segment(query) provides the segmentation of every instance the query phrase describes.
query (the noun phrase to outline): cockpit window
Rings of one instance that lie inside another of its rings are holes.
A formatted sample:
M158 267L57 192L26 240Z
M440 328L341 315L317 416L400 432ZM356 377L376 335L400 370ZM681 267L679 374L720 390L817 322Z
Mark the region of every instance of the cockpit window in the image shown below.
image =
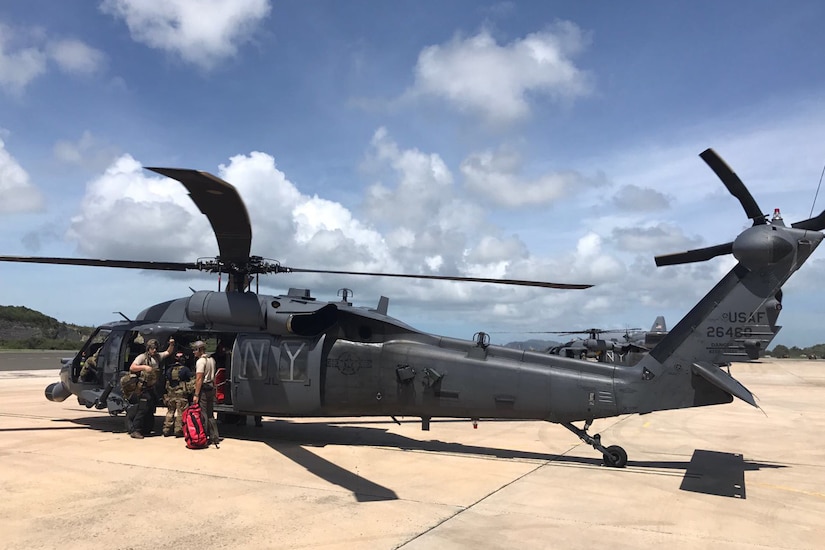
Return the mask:
M73 363L73 376L74 380L82 382L95 384L100 382L106 360L102 353L105 343L111 334L111 330L101 328L96 331L86 342L77 355Z

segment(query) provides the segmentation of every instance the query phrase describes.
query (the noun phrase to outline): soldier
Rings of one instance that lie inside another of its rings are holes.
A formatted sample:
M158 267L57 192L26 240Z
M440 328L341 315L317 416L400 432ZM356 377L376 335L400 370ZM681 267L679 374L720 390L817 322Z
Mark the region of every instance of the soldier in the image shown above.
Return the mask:
M183 437L182 424L183 410L188 406L192 391L192 371L185 365L186 359L182 351L175 354L175 363L166 370L166 378L164 402L167 407L167 411L162 429L163 437L174 435L178 437Z
M99 371L97 365L99 355L102 348L102 343L89 357L85 357L85 351L84 354L84 360L79 375L80 380L85 383L93 383L97 381L99 375Z
M161 353L157 351L158 343L156 339L149 340L146 345L146 352L137 356L130 367L130 373L138 375L137 387L129 402L137 405L136 412L130 428L130 437L137 439L141 439L150 434L154 428L154 415L157 404L157 397L155 387L159 377L159 362L171 354L175 346L174 339L170 338L167 349Z
M199 404L205 416L206 422L206 426L209 436L210 442L217 445L220 441L217 424L213 413L216 393L214 383L216 368L215 360L206 354L206 344L202 341L197 341L191 345L196 358L195 391L194 390L193 403Z

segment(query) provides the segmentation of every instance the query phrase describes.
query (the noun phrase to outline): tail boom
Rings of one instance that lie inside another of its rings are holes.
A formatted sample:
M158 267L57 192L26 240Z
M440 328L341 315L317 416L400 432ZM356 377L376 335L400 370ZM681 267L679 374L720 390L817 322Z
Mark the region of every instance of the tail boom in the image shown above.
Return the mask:
M766 262L754 262L752 253L747 259L747 267L742 259L664 338L635 368L639 372L617 372L617 379L639 376L646 382L639 391L626 393L621 408L626 412L644 412L726 403L737 397L756 407L755 397L748 390L720 367L728 361L732 349L753 338L753 325L758 324L758 315L764 315L764 304L772 299L793 273L801 267L824 238L821 232L765 224L748 230L771 231L770 238L774 242L781 240L787 253L778 258L766 256ZM640 387L629 383L627 387Z

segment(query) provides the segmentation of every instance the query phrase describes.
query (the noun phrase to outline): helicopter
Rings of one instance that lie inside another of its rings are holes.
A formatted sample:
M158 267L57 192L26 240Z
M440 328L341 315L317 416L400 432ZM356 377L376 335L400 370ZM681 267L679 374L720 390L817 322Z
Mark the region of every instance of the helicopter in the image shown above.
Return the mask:
M648 351L654 347L668 332L665 317L660 315L656 317L649 331L641 331L641 329L626 329L623 337L626 342L635 344L643 348Z
M759 308L748 317L747 324L742 327L743 332L746 336L726 350L724 355L728 362L747 361L757 360L767 351L768 347L782 327L776 324L781 308L782 293L781 288ZM643 355L650 352L668 333L667 327L664 316L657 316L649 331L638 331L638 329L626 329L624 336L625 342L620 346L614 343L613 350L607 350L605 354L606 360L620 364L636 364Z
M305 272L333 274L377 275L372 273L290 268L251 254L251 229L245 207L234 186L208 173L185 169L149 168L182 183L216 232L220 256L191 263L1 256L1 261L184 271L196 269L230 276L226 291L196 291L187 296L147 307L134 318L101 325L75 356L61 367L59 381L46 386L46 398L59 403L74 394L80 404L119 414L127 408L116 382L142 348L141 339L175 339L179 344L203 339L217 352L218 367L225 369L229 389L224 403L215 408L233 414L290 417L420 417L422 430L429 430L431 418L542 420L563 426L602 455L606 467L625 467L628 457L621 445L608 445L589 431L595 419L729 403L737 398L757 407L753 394L724 369L727 351L740 347L752 335L751 318L807 260L824 238L825 214L786 226L781 218L767 219L742 181L711 148L699 154L739 202L753 223L730 243L654 257L658 267L703 261L729 253L739 262L636 365L626 366L491 345L489 335L478 331L471 341L421 332L388 314L389 298L381 296L375 307L353 307L345 290L340 301L318 301L308 289L293 288L283 295L265 295L249 291L250 281L264 274ZM91 354L97 354L97 374L90 380L81 379L82 362ZM510 280L503 283L581 290L590 286ZM496 279L388 274L386 276L502 283Z
M601 362L611 361L616 355L622 356L630 352L644 352L648 349L632 341L620 342L615 339L606 340L599 337L603 334L625 331L637 331L642 330L637 328L629 329L605 329L591 328L586 330L576 331L563 331L547 332L551 334L564 335L585 334L588 338L577 338L556 346L550 347L546 353L568 357L574 357L582 359L591 358Z

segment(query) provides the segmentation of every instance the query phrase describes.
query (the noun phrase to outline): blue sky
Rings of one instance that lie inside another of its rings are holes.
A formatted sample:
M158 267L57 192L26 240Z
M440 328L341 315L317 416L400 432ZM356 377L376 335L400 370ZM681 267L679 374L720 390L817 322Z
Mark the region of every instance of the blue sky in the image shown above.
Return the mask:
M731 257L685 266L655 269L653 255L728 242L749 223L740 206L697 155L712 146L743 179L764 211L779 207L789 223L825 209L814 197L825 162L825 72L822 68L824 5L820 2L710 2L518 2L432 1L108 0L88 2L27 1L0 5L0 254L188 261L218 253L208 223L189 201L181 185L142 169L146 165L207 170L235 184L244 198L253 224L253 253L296 267L515 278L595 284L587 291L561 291L468 284L290 274L265 278L261 291L282 292L291 286L310 288L319 299L335 300L338 288L351 287L357 305L374 306L382 294L390 297L390 313L422 330L462 338L487 330L497 344L527 337L527 332L649 326L659 314L672 326L734 264ZM77 267L6 264L0 266L0 305L26 305L64 321L94 325L116 318L115 310L132 317L151 304L218 286L213 277ZM819 251L786 286L778 344L806 346L825 341L820 325L825 264Z

